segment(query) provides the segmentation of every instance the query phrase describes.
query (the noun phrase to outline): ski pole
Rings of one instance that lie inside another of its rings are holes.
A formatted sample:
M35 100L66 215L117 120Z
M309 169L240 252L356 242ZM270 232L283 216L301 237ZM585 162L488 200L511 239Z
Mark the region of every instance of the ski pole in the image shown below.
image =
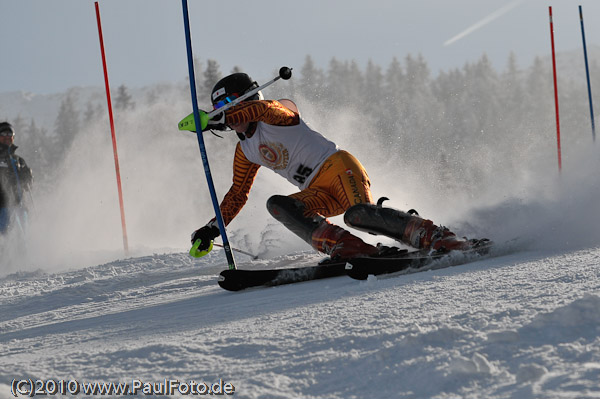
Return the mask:
M279 75L268 82L256 88L249 91L243 95L239 97L219 108L212 111L207 114L208 119L210 119L214 116L219 114L234 106L257 93L259 91L269 86L277 81L277 80L282 79L287 80L291 78L292 74L292 69L284 66L279 69Z
M255 260L259 258L259 256L234 247L231 247L232 250L248 256L252 257L253 260ZM216 243L213 243L213 245L223 248L224 246L220 244Z
M282 66L279 71L279 75L266 83L249 91L243 95L235 99L221 107L208 113L200 112L200 125L202 131L207 125L209 120L213 117L223 112L245 100L260 91L274 83L280 79L287 80L291 78L292 74L292 68ZM179 130L184 130L196 132L196 125L193 112L179 122Z

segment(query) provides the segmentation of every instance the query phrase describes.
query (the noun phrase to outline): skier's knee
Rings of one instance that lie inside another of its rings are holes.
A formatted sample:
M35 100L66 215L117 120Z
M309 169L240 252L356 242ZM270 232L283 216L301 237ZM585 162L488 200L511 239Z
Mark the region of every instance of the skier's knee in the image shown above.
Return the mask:
M298 202L297 201L287 196L279 195L275 195L270 197L267 201L267 208L270 214L276 219L281 219L282 214L289 213L294 207L294 202Z
M277 220L309 244L311 243L311 235L314 230L324 218L320 217L305 217L304 212L306 207L304 203L292 197L279 195L274 195L267 200L267 208L270 214Z

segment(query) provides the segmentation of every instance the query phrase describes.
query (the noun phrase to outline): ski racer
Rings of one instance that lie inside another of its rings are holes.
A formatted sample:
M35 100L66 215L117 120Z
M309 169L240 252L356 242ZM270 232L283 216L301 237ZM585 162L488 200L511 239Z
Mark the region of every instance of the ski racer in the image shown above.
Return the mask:
M14 145L14 137L15 133L11 124L7 122L0 122L0 234L6 233L14 219L21 223L25 222L27 213L23 203L24 192L30 189L33 179L32 171L27 165L23 158L14 153L18 147Z
M413 247L423 249L466 250L477 241L459 238L446 228L437 226L431 221L397 210L373 204L369 178L365 169L355 157L307 125L300 115L294 103L289 100L264 100L261 91L209 120L208 129L222 130L233 129L240 139L236 147L233 162L233 184L221 202L221 210L225 227L233 220L245 204L257 173L261 166L267 167L297 186L300 191L288 196L274 195L267 200L267 208L271 215L315 249L337 260L348 259L359 256L377 256L390 248L370 245L350 232L329 222L326 218L344 214L345 223L358 229L389 236ZM217 109L259 86L246 73L235 73L218 81L212 91L212 105ZM213 239L221 234L214 218L204 226L192 233L192 245L201 239L199 251L211 251Z

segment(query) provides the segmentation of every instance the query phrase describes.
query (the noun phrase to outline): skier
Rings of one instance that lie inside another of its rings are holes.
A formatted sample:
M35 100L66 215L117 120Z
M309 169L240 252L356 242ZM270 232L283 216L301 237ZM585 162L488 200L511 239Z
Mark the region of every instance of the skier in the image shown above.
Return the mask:
M25 223L27 213L23 202L24 190L30 190L33 179L32 171L27 165L23 158L15 154L15 151L18 147L14 145L14 137L15 133L11 124L7 122L0 122L0 234L5 234L8 230L12 222L16 221L22 224Z
M370 245L348 231L329 222L326 218L344 214L344 222L352 227L376 234L384 234L419 249L465 250L471 248L476 240L461 239L447 229L415 215L373 204L370 189L370 181L365 169L354 156L309 127L302 119L294 103L289 100L264 100L261 91L209 120L208 129L223 130L230 128L236 132L240 140L236 147L233 164L233 184L222 201L221 208L224 225L228 225L240 211L248 199L248 195L259 168L264 165L297 186L301 191L288 196L274 195L267 200L267 208L272 216L318 251L329 255L331 259L348 259L359 256L375 256L391 251L388 247ZM246 73L235 73L218 81L212 91L212 105L217 109L259 86ZM214 218L203 227L192 233L192 245L201 239L198 249L203 256L212 249L213 240L221 234Z

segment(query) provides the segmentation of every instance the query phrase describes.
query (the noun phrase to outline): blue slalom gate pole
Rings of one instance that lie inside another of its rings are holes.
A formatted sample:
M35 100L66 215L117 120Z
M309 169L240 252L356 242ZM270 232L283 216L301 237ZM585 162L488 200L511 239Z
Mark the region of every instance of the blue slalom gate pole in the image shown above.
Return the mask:
M236 269L233 253L228 240L223 219L217 197L211 173L202 132L197 97L192 48L189 19L188 4L187 0L182 0L183 14L186 43L189 74L189 81L191 92L193 111L195 126L200 128L196 132L202 160L212 201L216 216L216 218L223 242L223 247L225 251L229 267L229 269Z
M582 11L582 7L583 6L579 5L579 11L581 27L583 46L584 55L586 72L587 83L590 113L592 130L593 140L595 142L596 135L595 134L595 123L594 118L592 97L589 70L587 52L585 35L583 15Z

